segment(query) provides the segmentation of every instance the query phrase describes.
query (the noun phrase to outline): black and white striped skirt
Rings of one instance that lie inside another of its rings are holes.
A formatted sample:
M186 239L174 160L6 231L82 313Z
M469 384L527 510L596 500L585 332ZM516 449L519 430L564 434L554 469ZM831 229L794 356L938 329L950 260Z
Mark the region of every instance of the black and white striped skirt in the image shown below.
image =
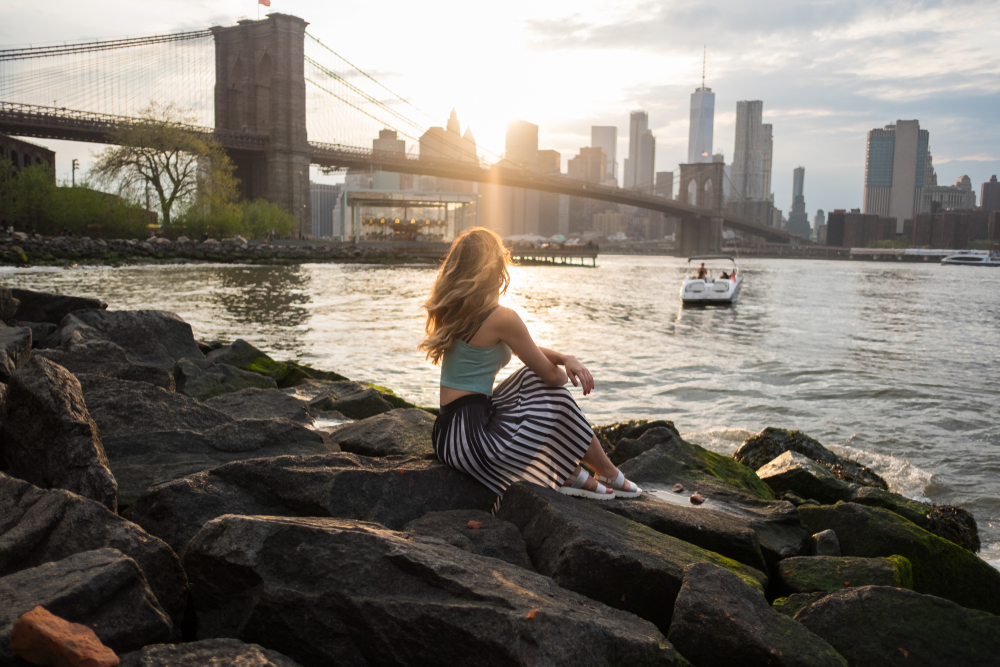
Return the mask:
M523 367L498 385L492 397L476 394L464 396L442 407L433 429L433 442L436 454L445 463L471 475L501 496L508 486L519 481L528 481L555 490L570 476L588 449L594 434L587 420L567 389L548 386L530 369Z

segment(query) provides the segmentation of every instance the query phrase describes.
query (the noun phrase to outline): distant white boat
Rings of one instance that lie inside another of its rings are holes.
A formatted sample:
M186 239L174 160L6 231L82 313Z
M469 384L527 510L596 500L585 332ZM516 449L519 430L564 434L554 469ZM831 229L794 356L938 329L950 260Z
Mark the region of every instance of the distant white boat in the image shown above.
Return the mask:
M1000 256L992 254L988 251L964 251L946 257L941 260L942 265L993 266L1000 266Z
M732 304L736 302L740 295L744 280L743 276L739 274L735 259L725 255L692 256L688 260L688 274L683 283L680 290L680 298L684 304ZM733 266L728 272L723 269L705 267L704 275L699 275L701 267L692 267L691 263L697 261L705 263L714 260L728 260Z

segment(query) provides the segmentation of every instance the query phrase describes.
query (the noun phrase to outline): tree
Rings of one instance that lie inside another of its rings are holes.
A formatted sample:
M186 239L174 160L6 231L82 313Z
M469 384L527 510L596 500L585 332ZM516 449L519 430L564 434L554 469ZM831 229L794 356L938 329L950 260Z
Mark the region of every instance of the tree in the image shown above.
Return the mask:
M49 220L49 208L53 192L56 188L53 167L45 162L21 168L13 177L11 185L10 220L26 230L37 230L44 229Z
M172 104L163 106L153 103L140 113L138 122L121 126L112 132L109 139L110 146L96 156L97 162L89 172L99 186L117 189L119 195L132 202L140 201L147 188L155 194L163 227L170 227L175 210L196 206L204 208L225 207L237 199L237 183L235 168L222 147L210 134L193 129L193 116Z
M277 237L281 237L291 234L295 229L294 219L290 213L278 204L262 199L251 201L242 202L242 210L243 214L242 225L244 234L250 238L260 238L270 231L274 231Z

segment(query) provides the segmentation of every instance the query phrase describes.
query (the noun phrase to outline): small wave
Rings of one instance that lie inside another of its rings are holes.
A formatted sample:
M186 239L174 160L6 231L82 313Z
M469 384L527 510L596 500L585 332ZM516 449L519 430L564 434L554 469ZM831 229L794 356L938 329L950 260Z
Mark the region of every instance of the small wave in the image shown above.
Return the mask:
M839 455L856 461L866 466L884 478L888 484L891 491L912 499L924 502L932 502L926 496L926 488L931 482L933 473L920 468L906 460L890 455L876 453L846 445L829 445L830 449Z
M714 428L706 431L683 433L681 437L692 443L714 452L728 456L732 455L746 439L752 437L756 433L742 428Z

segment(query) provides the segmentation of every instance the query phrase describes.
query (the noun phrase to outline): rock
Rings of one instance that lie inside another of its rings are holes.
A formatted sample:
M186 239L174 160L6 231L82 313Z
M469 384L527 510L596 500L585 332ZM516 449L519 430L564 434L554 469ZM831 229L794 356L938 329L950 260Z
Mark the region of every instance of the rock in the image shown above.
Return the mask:
M233 421L232 417L184 395L170 392L147 383L122 380L89 374L78 375L86 404L103 437L107 439L153 432L183 430L202 431Z
M496 559L472 555L436 540L405 535L369 523L331 519L223 516L205 526L192 542L184 563L192 577L199 638L230 636L257 641L308 666L427 665L453 666L482 665L603 666L614 662L639 665L682 665L687 663L651 624L560 588L547 578Z
M757 470L757 475L777 494L791 492L803 498L814 499L822 503L831 504L850 498L853 494L854 486L838 479L821 464L803 455L793 451L786 451L764 466Z
M173 313L153 310L121 311L87 310L70 313L62 320L57 334L61 348L94 340L108 341L125 350L131 363L157 366L171 372L178 360L189 357L200 359L205 358L194 340L190 325Z
M49 563L0 578L0 636L9 637L17 617L39 606L72 623L79 623L92 629L103 644L118 653L136 650L147 644L169 641L173 631L172 623L146 584L141 571L134 561L115 549L102 549L76 554L54 563ZM7 641L0 641L0 664L11 664L13 655Z
M775 611L790 618L794 618L797 613L804 608L830 594L830 592L818 592L814 593L799 593L780 598L774 600L772 607Z
M245 643L239 640L221 638L205 640L182 644L160 644L147 646L138 651L121 656L120 667L301 667L298 663L276 652L251 643Z
M516 526L508 522L495 518L489 513L478 510L454 510L439 512L431 512L418 519L405 524L402 529L405 532L441 540L464 551L478 555L497 559L533 571L533 566L527 552L524 541Z
M26 482L0 474L0 577L62 559L79 553L112 547L135 561L163 609L178 625L182 617L188 590L187 578L175 553L162 541L148 534L136 525L120 517L100 504L64 490L42 490Z
M338 427L330 432L330 440L340 446L341 450L367 456L382 456L394 454L423 455L433 455L434 451L431 436L435 418L427 412L420 409L395 409L391 411Z
M230 345L222 347L208 354L207 359L213 363L230 365L239 369L259 374L273 379L282 388L292 386L301 380L309 378L308 374L301 370L284 363L276 361L243 339L238 339Z
M974 553L980 551L980 542L977 525L973 516L966 509L945 505L934 505L909 499L901 495L869 487L856 487L854 492L848 500L854 503L886 509L894 512L936 535L953 542Z
M706 508L693 508L657 500L650 493L642 497L626 502L611 502L602 504L602 508L675 538L721 555L762 571L768 570L761 552L760 543L756 533L742 521L726 513Z
M235 419L266 419L279 418L310 426L314 422L306 403L288 395L275 388L248 388L214 397L205 401L204 405L224 413Z
M178 479L234 461L269 456L326 454L331 452L331 447L325 444L322 435L303 426L283 419L256 420L252 419L228 422L202 432L186 431L163 431L129 435L105 439L104 444L111 468L118 482L119 506L123 509L128 507L152 485Z
M672 421L664 420L632 420L621 422L595 427L594 431L602 447L616 466L620 465L626 461L637 456L655 445L655 441L647 440L639 444L638 439L647 431L653 428L665 428L671 431L679 438L680 436Z
M703 496L696 492L696 493L692 494L689 499L692 504L696 505L700 505L704 503L705 499Z
M15 320L10 322L10 327L28 327L31 331L33 348L38 348L58 329L57 325L47 322L31 322Z
M774 496L768 486L761 481L753 471L731 459L685 441L676 435L676 431L661 427L646 430L635 446L647 449L642 454L624 463L619 469L631 480L642 486L644 482L670 488L676 483L683 483L686 488L710 496L720 495L745 497L772 500Z
M848 663L831 645L795 621L772 610L761 592L728 570L710 563L695 563L687 566L684 571L683 584L678 595L668 638L684 656L699 666L732 665L788 667L847 667Z
M768 580L763 572L674 538L602 509L597 503L571 498L552 490L521 482L507 488L497 516L514 524L520 529L532 561L539 573L550 577L561 586L613 607L631 612L651 622L664 631L669 627L674 601L680 588L684 567L695 562L715 563L732 570L763 592Z
M118 667L119 659L112 650L103 645L92 630L86 626L69 622L51 614L39 606L19 617L14 624L10 640L10 646L13 653L33 664L52 665L79 665L89 667Z
M225 364L216 364L206 360L182 359L175 365L174 372L178 391L199 401L203 401L218 396L250 388L277 389L275 381L271 378L239 369Z
M818 556L823 556L838 557L842 555L839 541L835 531L827 529L816 534L810 537L811 555Z
M799 431L768 427L746 440L732 457L753 470L757 470L787 451L795 452L820 463L830 471L836 478L848 482L888 490L888 485L879 475L857 462L837 455L812 438Z
M392 404L387 401L381 393L374 389L368 388L327 401L323 400L310 402L310 406L322 410L337 411L349 418L359 420L364 419L393 410Z
M214 469L153 487L125 512L125 516L168 543L179 555L202 525L222 514L329 517L373 521L395 530L429 512L462 509L489 510L497 497L473 478L439 462L423 458L389 457L376 459L343 453L313 456L287 456L234 462Z
M800 520L814 532L831 528L837 533L844 556L875 557L903 556L913 564L913 589L917 592L949 599L963 606L993 613L1000 613L1000 572L975 555L951 542L930 533L892 512L886 510L849 503L839 503L834 506L802 506L798 508Z
M782 561L777 569L779 587L784 594L827 592L838 591L850 587L873 586L891 586L901 588L912 588L912 566L906 558L899 556L894 556L887 558L863 558L809 556L788 558Z
M903 589L871 586L851 589L827 595L800 610L794 619L827 641L845 657L852 667L881 667L898 665L928 667L947 665L980 666L996 665L1000 651L1000 617L979 611L964 608L953 602Z
M0 286L0 322L8 323L12 321L15 317L16 312L19 305L19 300L13 296L12 290L7 287Z
M14 319L32 322L46 322L58 325L66 315L75 311L107 308L107 304L95 299L60 295L23 289L12 289L12 295L19 301Z
M32 356L40 356L61 365L75 375L90 374L138 382L145 382L172 392L175 388L174 376L168 369L134 362L124 349L112 342L100 340L93 340L78 344L71 344L61 347L34 351Z
M0 326L0 382L8 382L15 371L26 363L31 353L32 339L32 330L27 327L12 327Z
M115 512L117 485L110 471L97 426L88 411L78 380L63 368L45 359L32 358L11 377L5 400L6 413L0 432L0 470L45 489L62 488L98 502Z
M282 392L301 400L309 402L315 398L326 397L328 393L337 382L333 381L309 379L302 379L295 385L281 389Z

